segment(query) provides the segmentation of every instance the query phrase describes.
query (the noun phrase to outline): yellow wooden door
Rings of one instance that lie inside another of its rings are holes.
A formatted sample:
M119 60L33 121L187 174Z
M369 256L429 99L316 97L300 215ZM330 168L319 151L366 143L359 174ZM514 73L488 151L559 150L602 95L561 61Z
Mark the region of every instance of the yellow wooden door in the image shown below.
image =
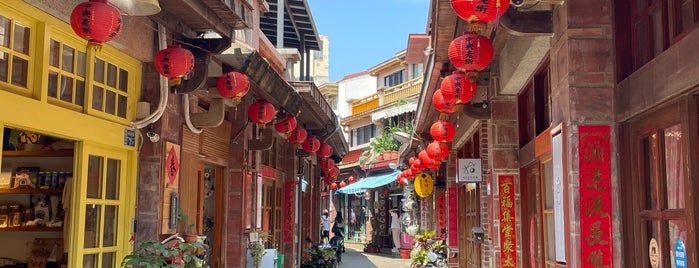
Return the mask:
M76 168L77 174L74 185L73 204L72 238L69 267L101 268L118 267L129 245L128 240L131 235L129 222L133 215L133 193L130 189L132 184L128 183L129 165L129 150L110 149L91 145L81 142L79 146L79 155L76 159Z

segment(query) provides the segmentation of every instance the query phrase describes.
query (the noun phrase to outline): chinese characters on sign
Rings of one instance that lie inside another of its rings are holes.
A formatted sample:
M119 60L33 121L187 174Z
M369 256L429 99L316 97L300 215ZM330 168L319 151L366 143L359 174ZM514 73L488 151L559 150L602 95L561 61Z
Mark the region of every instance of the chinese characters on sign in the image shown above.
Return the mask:
M293 242L294 236L295 212L295 181L289 180L284 183L284 210L283 214L284 219L283 232L283 242Z
M583 268L595 268L600 267L609 268L613 266L613 254L611 226L611 172L610 149L610 126L579 126L579 151L580 185L579 189L581 214L580 218L581 234L581 249Z
M425 198L432 194L434 185L433 186L434 183L432 178L428 173L422 172L417 175L415 179L414 186L416 192L418 196L422 197L420 198Z
M514 177L513 175L498 175L500 219L500 236L501 258L501 267L517 267L516 236L515 213L515 200Z
M437 218L438 226L438 230L442 230L446 228L445 217L445 197L444 193L443 193L436 195Z
M448 245L452 247L458 247L458 187L449 187L447 191L448 205L448 223L447 227Z

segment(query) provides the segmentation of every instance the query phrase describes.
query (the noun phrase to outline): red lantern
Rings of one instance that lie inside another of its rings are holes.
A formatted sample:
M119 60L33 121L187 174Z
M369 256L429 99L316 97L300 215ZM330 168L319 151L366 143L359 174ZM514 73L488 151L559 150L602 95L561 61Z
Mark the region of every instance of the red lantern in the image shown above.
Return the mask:
M405 170L404 177L408 179L412 179L416 176L414 175L418 172L416 172L411 169L407 169L409 170Z
M453 125L449 122L445 120L440 119L432 125L430 129L430 133L432 137L435 141L442 142L449 142L454 139L455 133L455 129Z
M441 90L437 89L433 95L432 101L433 105L436 109L442 113L449 114L453 113L454 109L454 104L453 100L448 100L444 98L441 92Z
M416 159L415 157L410 157L408 163L409 161L409 165L412 165L413 163Z
M355 177L351 176L348 178L348 182L350 183L354 183L355 181Z
M493 21L506 12L507 8L510 4L510 0L451 0L451 5L458 16L470 23L480 22L481 23L485 23Z
M429 156L426 151L422 150L418 155L418 157L420 161L424 166L426 168L434 168L435 164L438 168L441 163L440 161L437 161L429 157Z
M115 39L120 33L122 29L122 20L121 16L116 8L106 2L106 0L93 0L78 4L73 10L71 14L71 25L74 32L82 38L87 40L89 44L98 46L105 42Z
M310 153L314 153L319 150L320 144L320 143L318 139L314 137L309 137L311 138L307 138L302 144L302 148L303 148L305 152Z
M264 127L264 125L272 121L276 113L275 107L270 103L264 100L261 100L254 103L249 107L248 112L248 116L251 121L258 124L260 127Z
M341 181L339 184L339 187L342 188L346 186L347 184L346 185L345 181Z
M247 76L239 72L234 71L226 73L220 76L217 82L217 88L220 95L225 98L231 98L234 103L236 104L240 103L242 97L246 95L248 91L249 82Z
M335 179L337 178L340 172L339 168L335 167L334 167L328 171L327 177L329 177Z
M172 45L167 48L159 51L155 54L154 64L157 72L173 81L175 85L178 84L180 78L188 73L192 70L194 63L194 58L192 54L189 50L183 48L178 45Z
M420 160L419 159L415 159L411 165L410 170L414 173L416 173L423 170L422 164Z
M433 142L429 144L425 150L428 156L433 159L439 161L443 160L448 157L449 148L445 143L441 143L437 141L433 141Z
M332 190L336 190L338 187L337 183L333 182L334 183L331 183L330 187Z
M274 124L275 129L279 132L287 135L296 128L297 122L296 118L293 115L289 114L286 118Z
M475 94L477 89L475 81L466 77L464 73L459 71L455 71L450 75L445 77L442 82L440 88L442 96L446 99L453 100L455 104L460 104L469 102Z
M336 164L335 164L334 160L327 158L319 161L319 166L322 171L327 174L331 169L335 168Z
M333 154L333 149L330 145L326 143L322 143L317 153L321 158L326 158Z
M300 126L298 126L288 134L288 141L293 144L297 145L302 143L306 140L307 136L307 131Z
M468 32L463 35L454 39L449 45L448 54L451 62L454 67L464 72L471 71L480 71L486 69L492 60L494 51L491 42L487 37L477 34Z

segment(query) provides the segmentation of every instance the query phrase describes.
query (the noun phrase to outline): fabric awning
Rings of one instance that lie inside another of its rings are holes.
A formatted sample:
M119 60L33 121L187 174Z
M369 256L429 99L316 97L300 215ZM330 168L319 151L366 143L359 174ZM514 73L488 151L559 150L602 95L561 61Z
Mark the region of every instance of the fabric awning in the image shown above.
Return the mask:
M401 172L397 171L396 172L374 176L364 178L364 179L359 181L337 190L336 193L343 194L349 194L362 193L369 189L370 189L386 185L396 180L397 176Z
M379 111L375 112L371 115L372 119L372 121L375 121L381 119L388 118L406 113L416 111L417 107L417 103L410 103L402 105L393 107Z

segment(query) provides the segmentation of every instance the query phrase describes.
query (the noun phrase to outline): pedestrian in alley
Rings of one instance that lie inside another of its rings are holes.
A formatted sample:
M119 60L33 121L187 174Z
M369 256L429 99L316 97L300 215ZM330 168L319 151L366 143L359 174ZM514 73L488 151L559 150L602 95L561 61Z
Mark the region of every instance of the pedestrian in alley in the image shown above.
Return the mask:
M324 209L321 218L321 224L320 222L322 232L321 237L321 243L327 242L329 239L330 224L329 213L327 209Z
M392 238L394 245L392 252L398 252L398 247L399 249L401 245L400 242L400 216L399 214L400 210L396 207L390 210L391 220L390 227L392 234Z

